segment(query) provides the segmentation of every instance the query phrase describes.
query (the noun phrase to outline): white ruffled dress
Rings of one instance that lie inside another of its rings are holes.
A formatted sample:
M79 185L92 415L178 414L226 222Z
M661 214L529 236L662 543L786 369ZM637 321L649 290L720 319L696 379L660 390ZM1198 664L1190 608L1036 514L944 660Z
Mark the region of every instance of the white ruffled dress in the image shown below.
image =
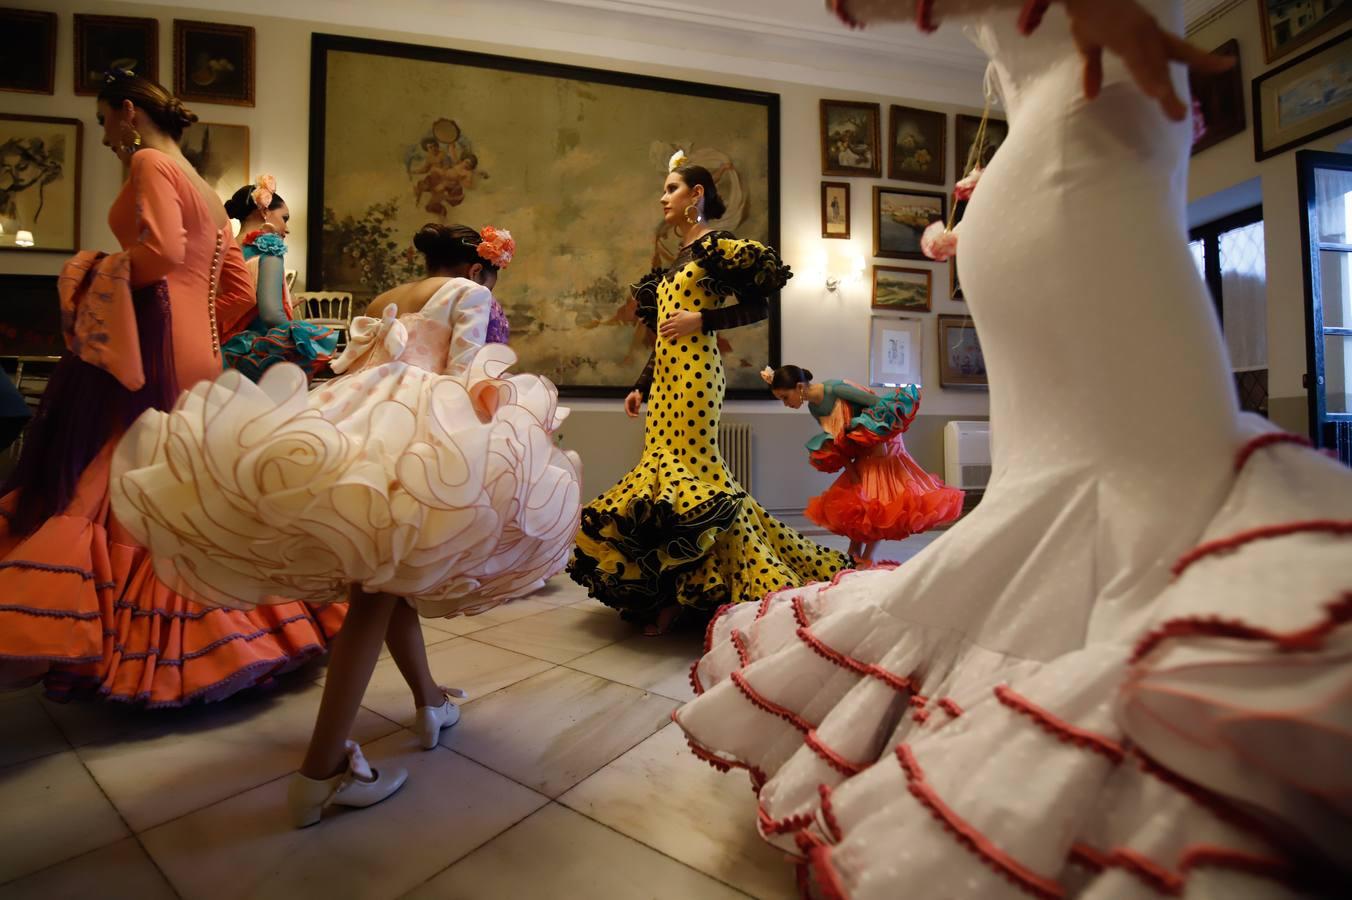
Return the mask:
M537 589L566 563L579 518L580 461L554 444L553 435L567 415L552 384L541 376L507 373L516 356L504 344L484 344L493 297L488 290L467 279L450 278L418 313L397 316L392 304L381 319L355 318L348 346L332 366L341 376L307 393L305 373L290 364L272 366L257 385L231 370L186 392L170 413L148 412L133 425L119 446L113 463L112 504L120 520L154 555L157 575L171 587L205 603L242 608L289 599L317 602L346 600L349 584L404 597L427 617L479 612Z

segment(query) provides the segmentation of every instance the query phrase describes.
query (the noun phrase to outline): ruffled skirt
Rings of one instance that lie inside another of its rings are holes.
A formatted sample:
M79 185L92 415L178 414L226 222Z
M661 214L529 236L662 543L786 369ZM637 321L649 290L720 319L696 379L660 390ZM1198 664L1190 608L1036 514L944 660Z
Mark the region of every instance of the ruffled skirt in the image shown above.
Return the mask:
M300 367L311 377L315 376L329 363L337 344L338 334L333 328L302 320L293 320L264 332L247 329L233 336L222 345L221 352L225 368L239 370L252 381L258 381L267 369L280 362L290 362Z
M947 486L939 479L924 471L907 453L899 433L849 465L845 471L826 491L810 500L805 512L807 518L834 533L862 542L902 539L956 520L962 512L964 492Z

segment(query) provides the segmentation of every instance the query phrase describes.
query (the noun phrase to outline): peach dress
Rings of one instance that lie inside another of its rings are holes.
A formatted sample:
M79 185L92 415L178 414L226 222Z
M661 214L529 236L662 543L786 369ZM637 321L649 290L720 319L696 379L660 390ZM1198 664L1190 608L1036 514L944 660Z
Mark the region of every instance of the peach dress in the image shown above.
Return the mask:
M86 693L157 708L220 699L320 654L343 620L345 606L328 605L317 615L298 602L244 611L204 608L171 591L155 577L149 557L110 512L109 463L120 434L109 434L103 448L83 470L68 506L27 534L16 533L9 524L20 501L18 490L0 500L0 685L40 661L51 663L44 680L49 694L59 699ZM132 289L166 281L171 312L174 372L182 389L220 374L219 334L254 314L253 285L228 226L217 226L208 206L186 174L167 155L145 148L133 157L130 176L110 210L109 223L129 259Z

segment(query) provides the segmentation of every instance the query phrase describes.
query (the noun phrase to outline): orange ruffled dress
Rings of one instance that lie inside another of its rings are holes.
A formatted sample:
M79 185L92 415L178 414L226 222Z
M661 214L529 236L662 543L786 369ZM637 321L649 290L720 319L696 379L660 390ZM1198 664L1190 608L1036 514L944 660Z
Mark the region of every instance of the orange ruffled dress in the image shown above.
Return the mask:
M159 708L219 699L256 684L323 652L345 615L345 606L329 605L316 613L296 602L244 611L201 607L172 592L155 577L150 559L109 511L109 464L121 430L96 437L103 446L79 472L69 503L31 530L21 527L21 491L13 490L0 500L0 686L42 676L49 695L61 700L82 693ZM70 283L87 283L82 309L67 307L67 367L91 364L119 379L114 393L144 381L138 317L125 314L152 289L167 300L172 341L172 375L183 389L219 373L222 365L216 336L255 314L253 285L227 225L218 227L206 202L172 158L145 148L133 156L130 177L110 210L109 223L125 252L105 259L104 282L91 281L76 265L94 256L82 253L64 272L63 296ZM71 417L92 415L91 410L65 406L40 412L34 424L55 431L80 427ZM145 369L157 364L153 348L146 348Z
M810 520L853 541L868 542L903 539L957 519L962 510L964 492L946 485L918 465L907 453L901 436L919 411L920 393L913 385L880 397L862 387L838 380L823 381L823 401L808 406L809 412L820 421L824 430L807 443L812 466L826 472L845 471L826 491L810 500L805 513Z

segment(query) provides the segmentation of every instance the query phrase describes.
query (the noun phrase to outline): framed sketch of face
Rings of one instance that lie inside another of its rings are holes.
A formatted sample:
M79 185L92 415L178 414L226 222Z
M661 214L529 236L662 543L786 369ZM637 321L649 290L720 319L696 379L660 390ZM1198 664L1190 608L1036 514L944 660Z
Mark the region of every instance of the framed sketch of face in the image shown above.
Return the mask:
M82 122L76 119L0 114L0 250L22 252L50 252L71 253L80 248L79 226Z

